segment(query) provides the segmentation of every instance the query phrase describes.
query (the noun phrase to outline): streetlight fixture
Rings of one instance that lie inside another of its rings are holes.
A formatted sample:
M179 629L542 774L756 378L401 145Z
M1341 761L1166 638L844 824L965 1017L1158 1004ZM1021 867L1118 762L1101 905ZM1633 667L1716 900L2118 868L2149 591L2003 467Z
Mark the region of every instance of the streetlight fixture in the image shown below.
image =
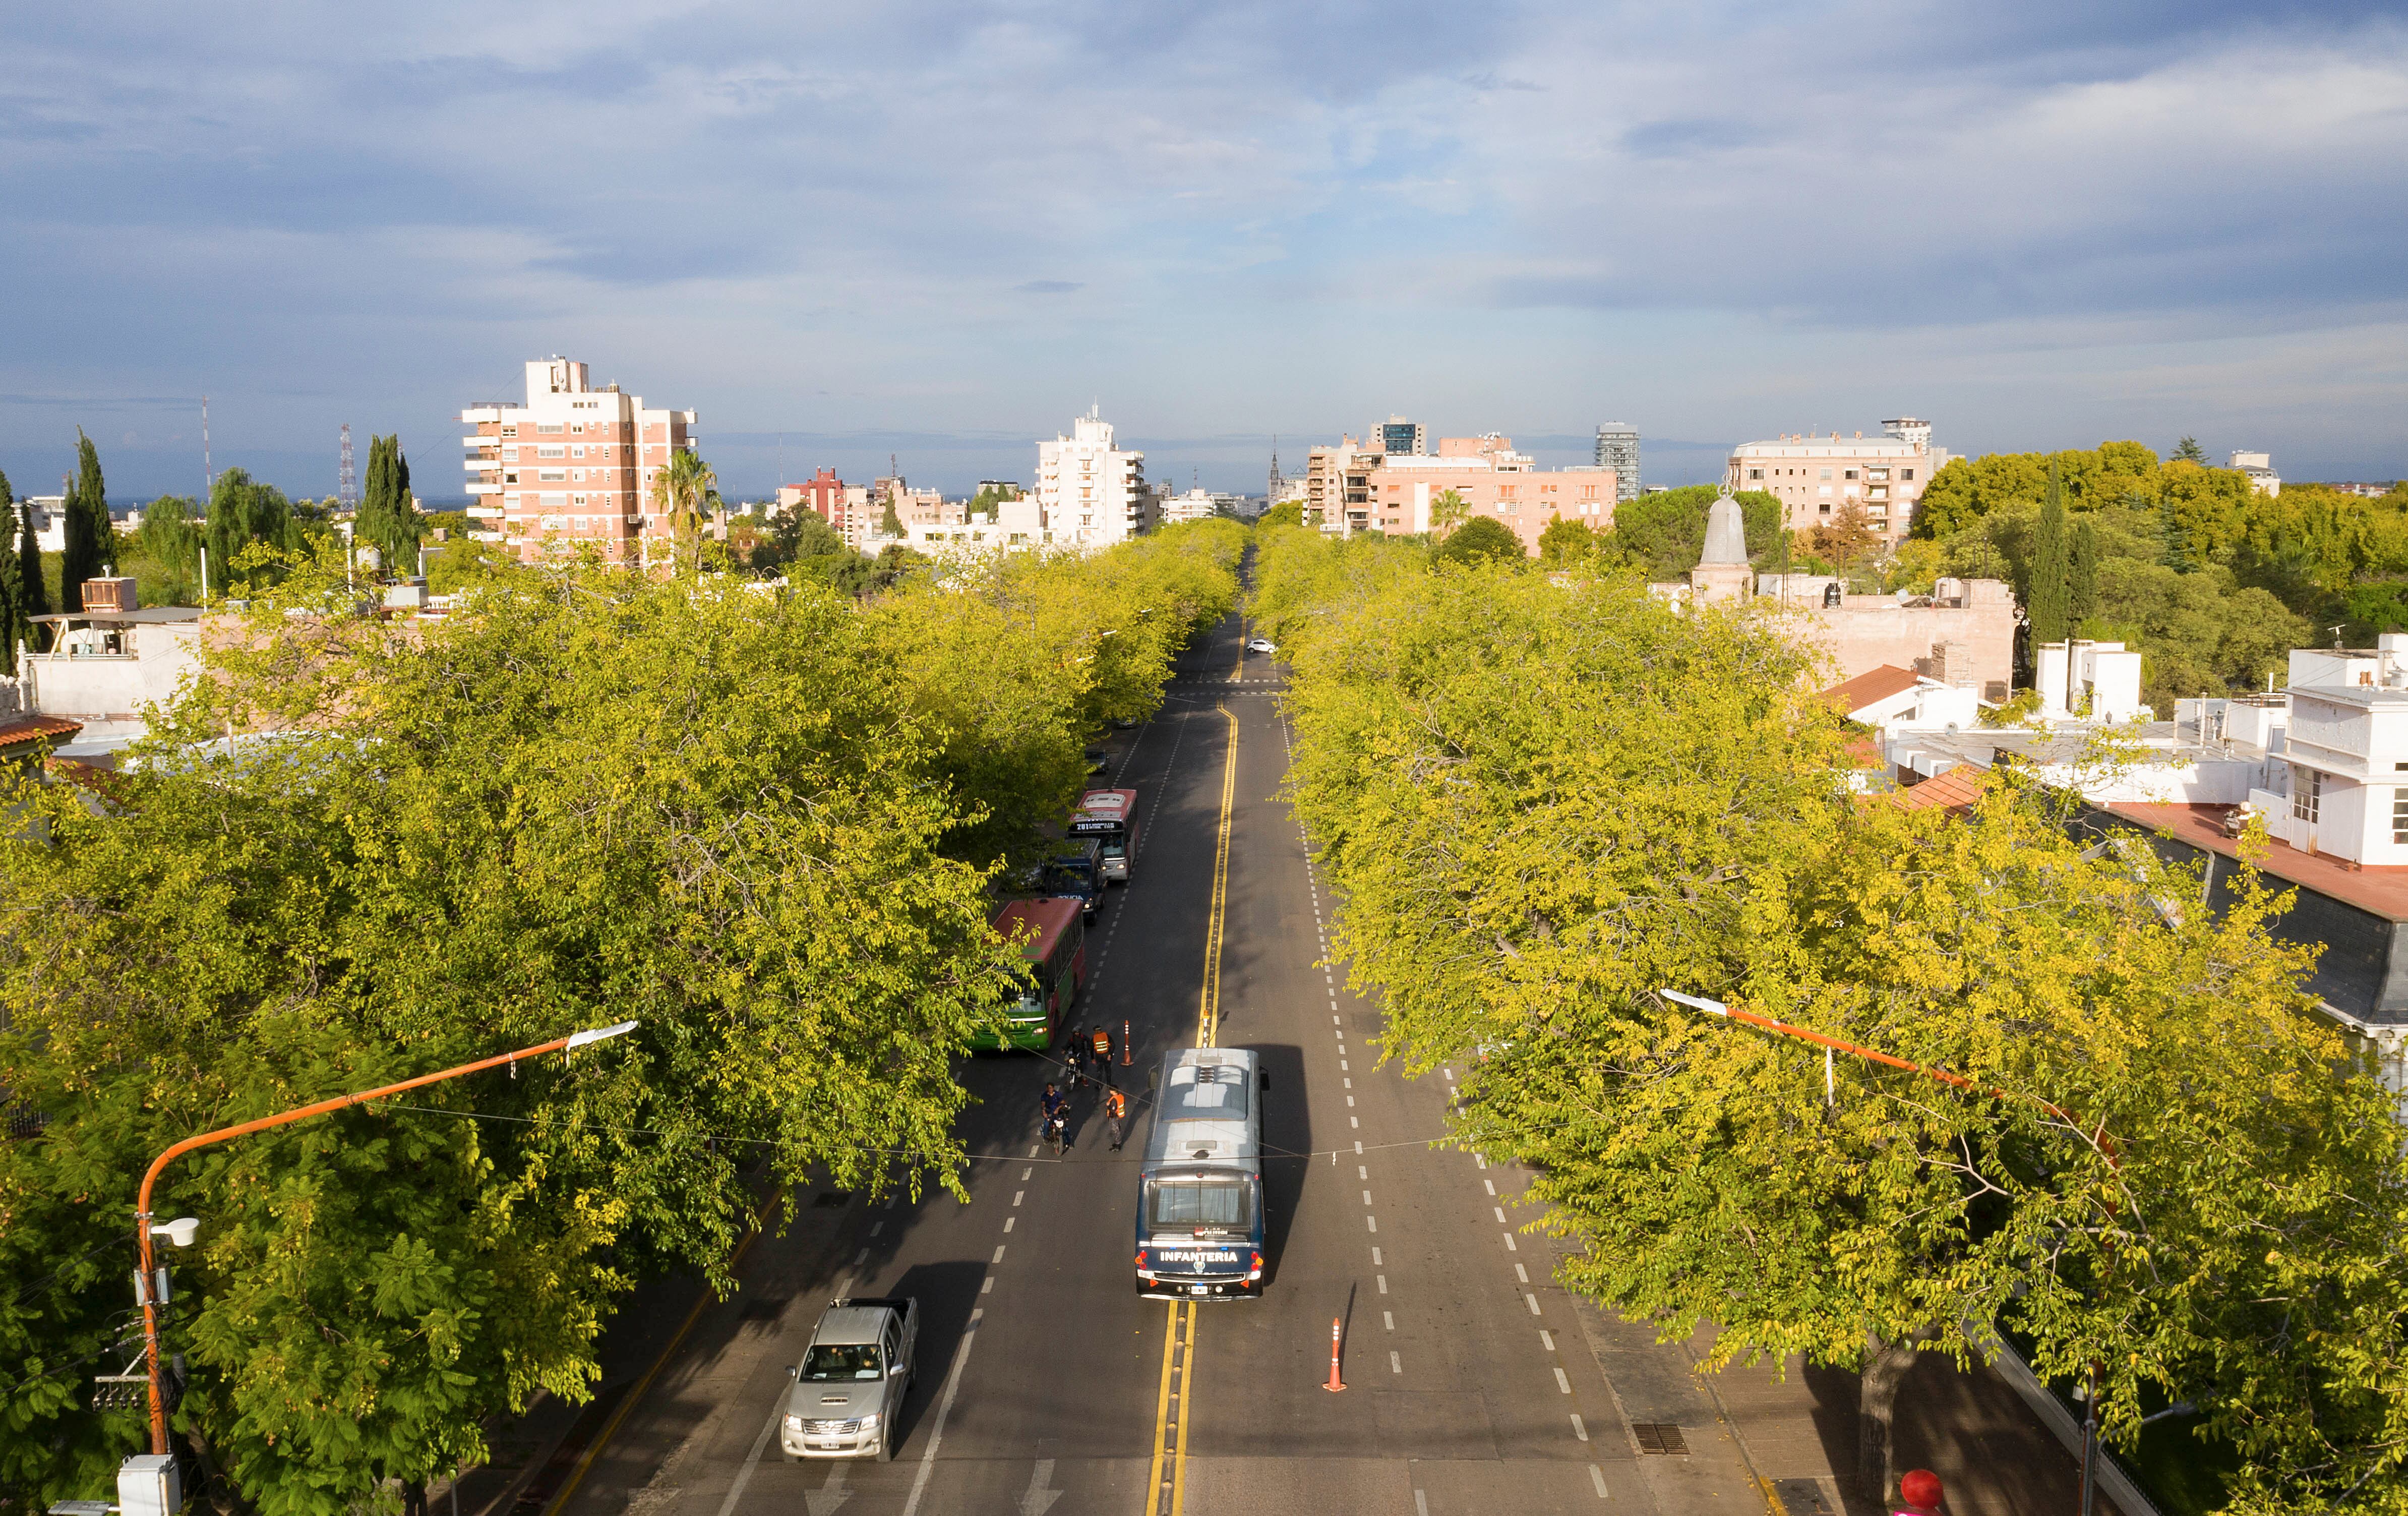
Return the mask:
M174 1144L152 1162L142 1181L137 1201L137 1230L151 1453L128 1460L127 1470L138 1460L163 1458L170 1452L161 1372L159 1307L165 1297L164 1274L156 1263L153 1238L164 1235L178 1248L190 1247L200 1223L196 1218L183 1218L154 1225L150 1207L153 1186L167 1164L179 1156L200 1148L342 1109L355 1105L506 1064L515 1073L516 1061L557 1051L567 1051L631 1032L639 1023L631 1020L588 1031L403 1081L322 1101L283 1113L198 1134ZM168 1503L163 1516L172 1516L176 1503Z
M1666 988L1658 991L1665 998L1704 1013L1749 1024L1770 1032L1823 1046L1826 1053L1827 1104L1832 1100L1833 1081L1831 1056L1835 1049L1875 1062L1929 1077L1965 1090L1985 1092L2001 1099L2028 1099L2079 1133L2085 1129L2058 1105L2038 1096L2019 1095L1995 1087L1981 1085L1953 1072L1903 1060L1837 1038L1740 1009L1708 998L1691 995ZM2080 1509L2083 1516L2091 1516L2096 1491L2095 1466L2098 1446L2098 1364L2090 1364L2081 1465ZM2102 1124L2086 1136L2113 1171L2121 1172Z

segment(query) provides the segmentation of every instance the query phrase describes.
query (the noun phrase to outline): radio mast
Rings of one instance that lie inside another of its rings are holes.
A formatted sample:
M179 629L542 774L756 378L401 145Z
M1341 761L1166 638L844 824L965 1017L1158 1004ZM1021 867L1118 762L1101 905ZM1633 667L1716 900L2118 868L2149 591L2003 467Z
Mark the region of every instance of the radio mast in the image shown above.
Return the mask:
M338 501L345 510L357 510L358 497L351 435L349 424L343 423L340 431L340 457L338 485Z

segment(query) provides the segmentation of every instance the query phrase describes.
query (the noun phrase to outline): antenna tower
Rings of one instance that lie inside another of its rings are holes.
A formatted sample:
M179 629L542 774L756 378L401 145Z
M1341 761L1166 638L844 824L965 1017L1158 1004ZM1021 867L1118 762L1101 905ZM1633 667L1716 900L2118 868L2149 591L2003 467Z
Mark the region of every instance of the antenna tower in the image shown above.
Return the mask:
M213 471L210 461L208 412L208 397L205 394L201 398L201 435L204 451L205 484L204 496L205 502L213 493Z
M340 459L338 487L338 500L343 509L355 511L358 505L358 496L352 442L350 426L345 422L340 430Z

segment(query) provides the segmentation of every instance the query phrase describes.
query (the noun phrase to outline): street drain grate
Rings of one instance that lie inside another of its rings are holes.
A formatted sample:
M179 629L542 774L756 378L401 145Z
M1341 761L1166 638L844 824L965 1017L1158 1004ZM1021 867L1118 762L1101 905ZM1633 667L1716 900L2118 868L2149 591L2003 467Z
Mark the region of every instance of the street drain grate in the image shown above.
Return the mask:
M850 1191L822 1191L817 1194L813 1202L814 1208L836 1208L843 1206L848 1204L851 1198Z
M1688 1451L1680 1426L1669 1423L1633 1423L1632 1428L1641 1454L1687 1455Z

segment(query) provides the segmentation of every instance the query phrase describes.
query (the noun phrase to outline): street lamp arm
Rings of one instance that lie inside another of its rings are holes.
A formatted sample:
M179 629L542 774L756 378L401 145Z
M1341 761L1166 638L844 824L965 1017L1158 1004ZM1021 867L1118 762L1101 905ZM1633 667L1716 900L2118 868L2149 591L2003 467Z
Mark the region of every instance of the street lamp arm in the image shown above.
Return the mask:
M625 1021L607 1028L580 1032L370 1090L337 1096L289 1111L191 1136L174 1144L154 1160L144 1176L137 1198L137 1233L143 1281L142 1297L152 1452L162 1454L169 1451L165 1405L161 1383L155 1252L150 1224L152 1191L165 1167L184 1153L243 1135L276 1128L386 1096L547 1054L617 1036L635 1029L636 1021Z
M2112 1169L2120 1169L2101 1133L2088 1133L2061 1107L2044 1099L1978 1083L1946 1069L1916 1063L1841 1039L1720 1003L1666 989L1658 992L1666 997L1698 1010L1746 1023L1772 1032L1847 1053L1866 1061L1930 1077L1962 1090L1984 1092L2005 1100L2028 1099L2091 1142Z

